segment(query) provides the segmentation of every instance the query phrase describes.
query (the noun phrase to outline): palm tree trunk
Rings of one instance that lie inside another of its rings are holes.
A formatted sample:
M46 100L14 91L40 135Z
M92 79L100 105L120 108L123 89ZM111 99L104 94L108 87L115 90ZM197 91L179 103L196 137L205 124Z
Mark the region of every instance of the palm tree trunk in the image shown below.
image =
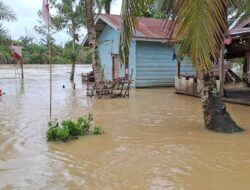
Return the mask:
M202 103L204 121L205 123L205 127L210 130L217 132L230 133L243 131L243 129L238 126L232 119L226 109L226 107L224 103L219 95L216 85L216 79L209 73L200 72L199 75L199 80L202 81L199 86Z
M98 49L96 39L96 34L94 26L93 6L93 1L91 0L85 0L86 5L86 9L87 15L86 13L87 19L87 27L88 33L89 45L91 46L92 54L92 66L94 71L95 79L96 82L100 82L101 81L103 77L102 76L102 69L100 64L99 57Z

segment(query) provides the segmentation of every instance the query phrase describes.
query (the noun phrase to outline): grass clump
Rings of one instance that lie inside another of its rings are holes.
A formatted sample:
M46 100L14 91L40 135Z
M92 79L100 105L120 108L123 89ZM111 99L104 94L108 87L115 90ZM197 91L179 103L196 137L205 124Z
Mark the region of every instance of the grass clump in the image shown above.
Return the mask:
M79 117L76 121L69 120L71 119L65 120L59 125L57 122L54 124L51 122L48 123L49 128L48 129L46 134L47 136L47 140L50 141L63 141L63 142L67 141L71 139L75 139L79 137L80 136L94 134L94 135L103 134L103 131L101 127L94 127L92 131L91 129L93 121L93 115L90 113L83 117Z

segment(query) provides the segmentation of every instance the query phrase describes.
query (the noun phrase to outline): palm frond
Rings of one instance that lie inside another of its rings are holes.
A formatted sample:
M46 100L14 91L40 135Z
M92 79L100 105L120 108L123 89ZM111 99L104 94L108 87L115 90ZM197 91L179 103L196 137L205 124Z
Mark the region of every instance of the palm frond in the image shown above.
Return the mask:
M0 2L0 20L10 21L14 21L16 20L16 16L12 9L11 8L11 7L3 3L5 2L1 1Z
M121 18L120 41L119 50L120 54L120 58L123 64L128 64L128 59L130 43L132 34L135 32L136 28L137 21L137 17L142 16L147 11L149 6L153 3L153 0L124 0L122 1Z
M250 0L241 0L239 5L238 8L239 8L238 11L239 17L240 15L239 22L240 22L249 17L250 15Z
M8 32L0 23L0 44L3 45L9 45L10 43L10 38L8 34Z
M247 18L250 17L250 0L227 0L230 2L229 5L229 10L228 15L230 15L229 22L229 26L232 25L234 25L240 23Z
M179 56L183 57L187 55L190 57L192 63L198 70L207 71L211 70L213 61L218 59L225 33L227 29L226 12L226 0L180 0L178 14L174 24L174 35L176 41L180 42Z
M9 47L10 46L8 46L1 44L0 47L0 64L5 64L13 62L10 60L12 60L11 51Z
M178 5L180 1L178 0L156 0L155 3L158 8L159 9L164 13L166 14L166 18L168 19L175 20L176 17L178 13L178 7L179 7Z

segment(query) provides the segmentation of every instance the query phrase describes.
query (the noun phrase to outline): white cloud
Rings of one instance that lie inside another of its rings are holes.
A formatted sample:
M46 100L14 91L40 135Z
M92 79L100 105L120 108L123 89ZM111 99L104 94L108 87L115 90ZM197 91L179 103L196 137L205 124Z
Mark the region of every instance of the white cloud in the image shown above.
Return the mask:
M10 6L11 6L13 10L16 14L18 19L16 22L4 22L4 25L8 30L10 34L13 39L17 39L21 36L30 35L32 35L38 42L40 38L39 36L33 29L34 27L37 23L38 18L37 14L38 10L41 10L42 4L42 0L9 0L5 3ZM53 36L56 40L57 45L58 44L63 44L69 40L70 39L68 35L64 32L59 32L61 33L58 33ZM114 14L120 14L120 9L122 0L114 0L114 1L111 8L111 13ZM84 34L86 33L86 30L82 30Z
M122 2L122 0L114 0L113 4L112 2L111 10L111 14L116 14L120 15L121 6Z

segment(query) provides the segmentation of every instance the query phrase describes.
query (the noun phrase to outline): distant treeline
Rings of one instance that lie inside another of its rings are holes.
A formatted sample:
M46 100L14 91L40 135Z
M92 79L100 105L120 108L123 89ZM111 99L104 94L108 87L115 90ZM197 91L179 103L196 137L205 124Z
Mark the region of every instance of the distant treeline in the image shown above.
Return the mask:
M52 42L51 47L52 54L51 59L52 64L70 64L71 62L71 57L74 56L76 57L76 63L79 64L91 64L91 53L89 48L84 48L82 47L78 44L76 44L76 55L72 53L72 45L71 40L64 45L64 47L57 45ZM49 63L48 56L48 49L47 44L41 42L39 43L34 42L34 38L27 36L23 36L25 37L20 37L16 42L15 40L15 45L19 45L23 47L22 50L23 63L26 64L47 64ZM5 49L5 53L3 57L1 55L0 64L9 64L13 63L12 54L10 49Z

